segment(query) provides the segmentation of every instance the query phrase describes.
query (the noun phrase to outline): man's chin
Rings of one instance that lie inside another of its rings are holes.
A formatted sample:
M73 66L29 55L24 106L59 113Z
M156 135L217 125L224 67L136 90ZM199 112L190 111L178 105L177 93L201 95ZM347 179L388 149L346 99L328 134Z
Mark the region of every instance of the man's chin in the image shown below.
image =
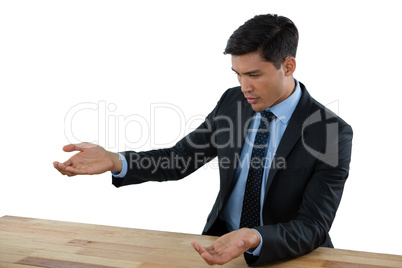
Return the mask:
M264 108L266 107L260 105L254 104L256 105L251 104L252 108L255 112L261 112L267 109L269 107Z

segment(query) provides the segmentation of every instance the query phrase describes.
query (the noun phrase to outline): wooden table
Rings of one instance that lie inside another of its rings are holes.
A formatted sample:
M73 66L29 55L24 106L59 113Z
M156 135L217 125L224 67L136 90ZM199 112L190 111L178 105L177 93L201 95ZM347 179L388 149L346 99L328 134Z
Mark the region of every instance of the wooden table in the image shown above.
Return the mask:
M143 268L150 267L209 267L193 249L190 244L193 241L198 241L206 245L212 243L217 237L155 231L114 227L27 218L5 216L0 218L0 267L62 267L91 268L100 267L128 267L132 268L139 267ZM402 267L402 256L369 253L325 248L320 248L307 255L290 261L272 264L263 267L385 267ZM223 266L225 267L247 267L244 259L240 257Z

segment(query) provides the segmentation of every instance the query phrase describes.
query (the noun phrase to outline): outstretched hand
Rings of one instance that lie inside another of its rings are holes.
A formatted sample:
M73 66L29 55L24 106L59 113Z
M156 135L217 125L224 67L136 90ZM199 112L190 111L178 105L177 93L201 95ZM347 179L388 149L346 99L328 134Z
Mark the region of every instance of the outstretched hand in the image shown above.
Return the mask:
M70 144L63 147L64 152L68 152L79 151L79 152L63 163L57 161L53 162L54 167L63 175L72 176L85 174L90 175L95 174L99 174L103 173L107 171L121 171L121 162L118 154L107 151L103 148L97 145L89 143L81 143L79 144Z
M192 242L192 246L209 265L213 265L215 264L222 265L242 255L246 251L251 248L257 247L260 243L260 238L259 234L255 231L247 228L242 228L242 229L231 232L224 235L217 239L211 246L207 247L202 246L199 242Z

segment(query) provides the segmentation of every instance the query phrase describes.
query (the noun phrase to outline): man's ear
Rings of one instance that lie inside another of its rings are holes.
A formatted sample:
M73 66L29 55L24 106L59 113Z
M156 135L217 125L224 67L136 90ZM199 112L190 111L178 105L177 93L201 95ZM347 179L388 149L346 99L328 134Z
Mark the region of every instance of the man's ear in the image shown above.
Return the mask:
M290 56L284 60L284 61L282 65L284 69L285 76L291 76L295 72L296 66L296 59L294 57Z

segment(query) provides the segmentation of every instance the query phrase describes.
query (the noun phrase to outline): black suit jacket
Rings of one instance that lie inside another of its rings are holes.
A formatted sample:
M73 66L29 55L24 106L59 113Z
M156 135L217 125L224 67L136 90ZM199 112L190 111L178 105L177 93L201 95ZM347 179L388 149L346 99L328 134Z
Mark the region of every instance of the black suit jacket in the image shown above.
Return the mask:
M302 96L290 120L281 140L271 167L267 183L263 211L263 226L255 227L263 237L262 251L258 258L245 253L246 262L252 265L259 265L269 262L301 256L321 246L332 246L328 233L340 202L345 182L348 176L351 157L352 130L350 126L311 97L301 82ZM244 97L239 86L228 90L223 94L217 105L201 125L171 148L141 152L123 152L128 162L129 169L125 178L121 179L113 178L113 183L116 187L150 181L178 180L190 174L209 161L218 156L220 177L220 190L215 203L208 217L203 234L214 235L221 235L227 232L225 223L219 220L219 216L236 183L234 176L248 129L254 112ZM164 163L163 167L155 167L155 163Z

